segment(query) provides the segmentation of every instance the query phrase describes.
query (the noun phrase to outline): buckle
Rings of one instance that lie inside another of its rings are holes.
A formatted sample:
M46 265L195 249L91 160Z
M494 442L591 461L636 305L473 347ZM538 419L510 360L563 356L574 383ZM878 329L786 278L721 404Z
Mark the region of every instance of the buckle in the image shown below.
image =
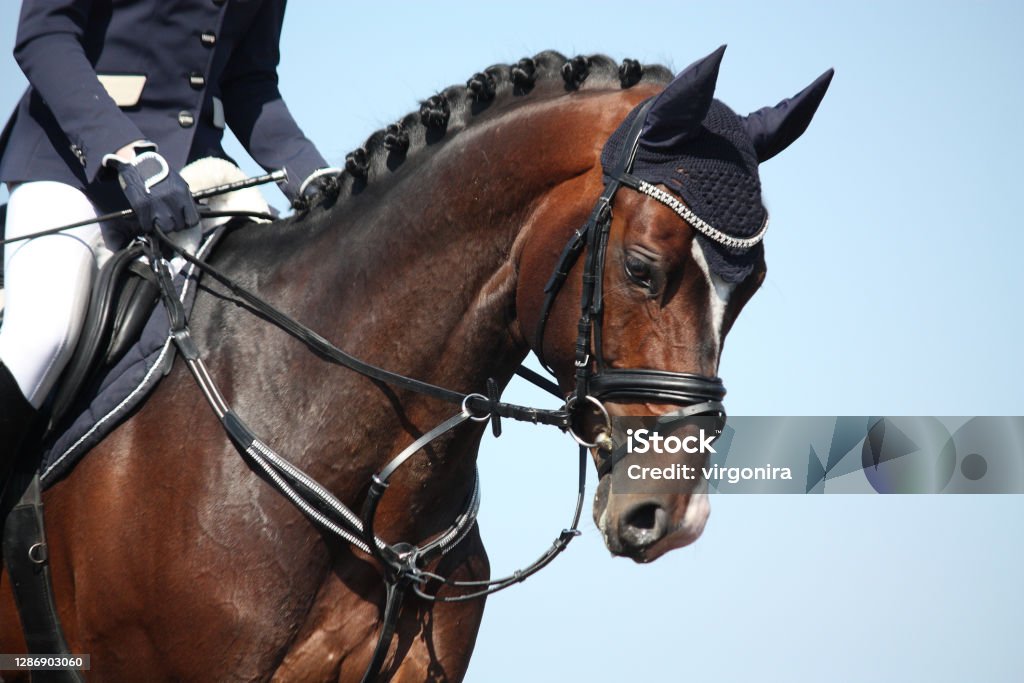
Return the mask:
M586 448L598 448L602 450L611 450L612 446L611 439L612 425L609 413L603 404L596 397L587 394L584 399L597 407L604 419L605 423L605 429L600 431L595 441L592 443L586 441L574 430L571 419L567 430L571 437L580 445ZM577 396L573 395L566 401L565 408L571 417L579 404L579 400Z

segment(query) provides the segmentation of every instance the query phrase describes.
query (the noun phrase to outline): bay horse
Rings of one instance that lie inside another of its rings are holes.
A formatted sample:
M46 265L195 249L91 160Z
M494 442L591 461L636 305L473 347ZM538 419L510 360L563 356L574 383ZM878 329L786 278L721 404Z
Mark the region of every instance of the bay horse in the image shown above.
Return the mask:
M569 59L553 52L488 69L424 102L420 111L371 136L364 147L349 156L337 199L291 218L231 231L211 260L219 270L368 363L461 392L481 392L491 377L503 388L528 352L536 352L553 372L564 395L580 397L580 382L590 383L590 402L614 415L667 415L689 403L680 384L704 382L713 405L725 394L715 375L725 335L766 274L762 251L722 225L719 241L693 207L649 183L630 185L629 166L617 178L640 192L612 190L603 206L593 202L617 180L601 158L607 142L625 125L657 154L690 147L715 134L706 117L725 106L712 99L721 49L673 78L668 69L598 56ZM382 621L381 569L372 557L324 533L246 466L179 360L148 401L44 496L54 588L71 653L91 653L90 680L358 681L371 659ZM220 287L205 281L190 318L192 333L227 402L267 441L344 501L359 507L373 475L397 453L451 414L451 405L329 364ZM418 541L443 531L460 513L475 484L475 460L485 424L468 421L439 438L392 477L374 526L382 538ZM411 599L402 610L380 679L398 681L458 681L464 677L483 612L483 601L437 603ZM698 538L709 510L706 495L614 495L607 488L611 466L604 466L593 513L610 551L644 563ZM743 157L755 164L783 149L804 131L828 84L829 72L794 98L737 119L750 140ZM475 525L456 548L430 568L456 580L487 580L488 558ZM24 652L8 585L0 594L0 652ZM576 245L580 259L559 258L587 220L604 220L603 241ZM598 409L581 412L575 431L582 441L598 443L603 422ZM747 260L740 276L722 277L713 265L740 253ZM759 195L747 211L762 214ZM601 447L590 449L601 467Z

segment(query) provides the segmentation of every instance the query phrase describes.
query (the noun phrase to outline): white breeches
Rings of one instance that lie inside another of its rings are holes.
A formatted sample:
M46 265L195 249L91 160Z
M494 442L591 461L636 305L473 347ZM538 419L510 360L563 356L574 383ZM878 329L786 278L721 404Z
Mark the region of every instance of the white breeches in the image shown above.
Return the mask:
M75 348L87 310L94 275L113 253L127 244L131 237L112 224L91 224L57 234L4 245L4 266L5 306L3 323L0 329L0 359L9 369L29 402L37 409L43 404ZM85 194L74 187L51 181L21 183L12 189L8 203L5 238L12 238L96 217L98 213ZM180 235L194 250L201 230L197 227Z

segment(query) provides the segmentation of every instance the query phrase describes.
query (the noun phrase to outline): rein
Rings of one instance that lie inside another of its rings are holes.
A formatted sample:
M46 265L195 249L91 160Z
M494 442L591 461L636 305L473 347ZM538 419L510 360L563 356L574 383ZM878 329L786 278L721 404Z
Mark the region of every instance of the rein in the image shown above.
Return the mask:
M234 445L247 461L264 474L268 482L320 527L376 558L384 572L386 599L381 631L363 682L376 680L394 635L401 606L409 590L426 601L457 602L480 598L521 582L550 563L580 532L578 528L584 499L586 475L586 448L580 445L577 499L571 526L563 531L536 561L504 578L481 581L456 581L422 569L421 564L437 558L452 550L473 529L479 508L479 473L475 475L474 487L464 510L446 530L421 545L385 542L374 533L375 514L393 473L422 448L468 421L490 421L495 435L500 435L502 417L570 430L571 416L568 410L544 410L500 402L495 380L488 380L488 396L476 393L464 394L374 366L346 353L309 328L246 289L215 268L189 254L169 240L158 228L144 244L170 320L170 333L186 364ZM372 379L460 405L460 411L414 441L374 475L360 517L313 478L281 456L255 434L229 406L210 375L191 335L184 311L174 289L167 261L160 247L174 251L248 303L255 312L298 339L324 360L339 364ZM458 596L442 596L425 590L429 582L472 591ZM517 373L547 390L557 390L557 385L523 367Z

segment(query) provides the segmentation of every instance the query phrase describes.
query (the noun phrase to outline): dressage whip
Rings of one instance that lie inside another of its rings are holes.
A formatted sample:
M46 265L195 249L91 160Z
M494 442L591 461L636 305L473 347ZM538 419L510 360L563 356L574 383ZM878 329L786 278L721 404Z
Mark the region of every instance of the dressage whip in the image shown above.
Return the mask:
M270 173L225 184L192 193L193 200L197 202L212 197L273 182L285 181L288 177L286 169L281 169ZM130 208L110 213L59 227L0 241L1 245L59 233L63 231L92 224L131 217L135 213L133 209ZM273 219L271 214L258 214L250 212L224 212L204 211L200 210L200 216L205 217L215 217L241 215L260 218Z

